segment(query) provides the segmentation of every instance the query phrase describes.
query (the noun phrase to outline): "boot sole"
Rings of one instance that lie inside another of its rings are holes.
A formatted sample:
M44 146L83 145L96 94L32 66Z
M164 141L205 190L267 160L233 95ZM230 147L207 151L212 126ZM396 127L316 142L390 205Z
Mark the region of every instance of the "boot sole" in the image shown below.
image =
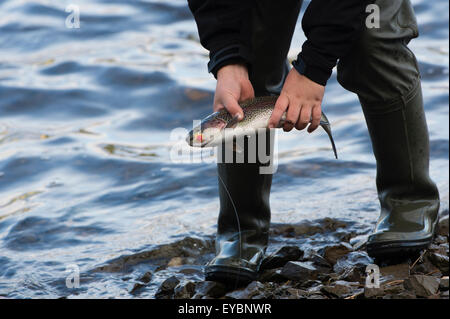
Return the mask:
M367 243L367 252L370 257L377 259L388 259L392 258L399 259L407 257L416 255L426 248L431 244L433 237L427 239L420 240L414 241L397 241L376 243Z
M205 281L214 281L222 283L228 286L241 286L246 285L251 282L257 280L257 273L246 269L232 267L222 266L207 266L205 269Z
M369 256L377 260L386 259L400 259L412 256L417 255L431 244L437 233L439 229L439 223L440 217L438 214L438 217L434 223L432 229L432 236L428 238L419 240L404 241L400 241L382 242L367 243L366 249Z

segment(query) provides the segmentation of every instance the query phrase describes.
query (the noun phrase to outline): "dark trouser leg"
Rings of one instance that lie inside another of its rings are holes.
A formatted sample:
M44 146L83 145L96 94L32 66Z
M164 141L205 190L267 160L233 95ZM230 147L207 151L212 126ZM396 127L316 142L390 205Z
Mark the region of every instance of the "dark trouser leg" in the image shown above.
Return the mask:
M226 282L230 284L243 283L256 279L260 264L267 246L270 220L270 212L269 199L272 174L260 174L261 163L240 163L218 163L220 207L216 245L216 257L205 267L205 279ZM292 0L282 6L278 3L269 0L257 1L252 16L252 36L253 66L249 75L257 96L276 94L280 92L288 71L288 66L286 59L290 44L302 1ZM268 135L266 140L270 141Z
M371 138L373 149L377 162L377 188L381 205L381 213L374 232L369 238L367 246L369 255L381 258L406 253L412 253L424 248L431 242L438 218L439 196L437 188L429 176L429 140L423 105L418 66L414 55L406 46L409 41L418 35L417 26L412 6L408 0L379 0L375 2L380 8L380 28L369 29L365 28L360 39L349 56L339 62L338 69L338 81L347 89L358 94L364 113Z

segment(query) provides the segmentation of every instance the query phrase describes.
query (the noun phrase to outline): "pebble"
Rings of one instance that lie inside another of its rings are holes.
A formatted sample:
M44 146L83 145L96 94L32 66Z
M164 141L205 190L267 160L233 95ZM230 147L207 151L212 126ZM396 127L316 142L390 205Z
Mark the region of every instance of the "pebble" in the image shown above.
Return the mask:
M275 268L282 267L289 261L295 261L299 259L303 256L304 252L297 246L285 246L281 248L276 252L272 255L270 255L263 259L262 263L260 268L263 270L267 269L271 269Z
M440 282L439 278L433 276L421 275L413 275L404 281L404 285L406 289L414 291L417 296L428 297L436 294L438 290Z
M366 252L358 251L353 251L338 259L336 263L333 268L334 272L338 274L341 274L348 270L355 269L359 270L364 273L367 265L372 264L374 262L372 258L368 256Z
M445 275L449 275L449 259L448 255L444 255L437 253L430 253L429 256L428 256L431 262L435 266L439 269L441 273Z
M403 263L404 264L399 264L382 267L380 268L381 278L382 276L381 281L387 281L402 280L407 279L410 275L410 268L409 264Z
M222 297L227 291L226 287L222 284L217 282L211 281L203 281L198 284L196 288L196 294L192 297L195 299L199 299L205 296L209 297L218 298Z
M324 286L321 291L327 294L333 295L335 297L340 298L344 298L352 295L359 292L358 290L362 290L363 289L359 289L359 284L358 282L336 281L334 284L330 285Z
M155 295L156 300L157 299L169 299L173 296L175 287L181 282L174 276L172 276L165 280L161 285Z
M349 253L349 252L353 251L353 247L349 244L344 242L336 245L328 246L324 249L323 256L331 265L334 265L337 261L339 259Z
M313 278L317 276L318 272L317 268L313 266L312 262L289 261L282 269L281 275L288 279L296 281L305 281Z
M439 289L443 291L445 290L449 290L449 276L445 276L440 279Z
M235 299L250 299L255 296L259 294L264 289L264 285L260 282L256 281L252 281L247 287L230 292L225 295L226 298Z
M318 236L322 233L332 234L335 238L352 238L349 244L345 241L337 244L330 244L318 252L312 248L307 248L304 252L296 243L283 246L273 254L264 258L258 279L245 287L234 290L218 282L202 281L203 274L202 265L213 257L213 241L188 238L139 255L134 259L127 257L114 261L117 268L151 259L151 264L162 269L177 265L177 277L182 278L182 282L173 276L163 282L156 293L155 298L176 298L211 299L223 298L244 299L323 299L348 298L357 299L368 298L403 299L426 298L430 299L449 298L448 255L449 250L448 237L448 215L440 220L440 235L436 236L421 259L414 259L387 266L380 264L380 288L365 287L367 265L375 263L367 254L362 245L356 244L365 236L352 233L345 235L346 225L332 219L321 225L323 221L305 222L294 225L277 225L271 228L272 234L287 237ZM152 281L152 273L148 272L138 279L130 293L136 294ZM333 235L338 228L338 236Z
M260 275L258 279L261 282L282 282L286 281L286 278L281 274L282 268L280 267L281 268L270 269L264 270Z
M185 299L192 298L194 295L196 286L194 282L188 281L187 283L183 284L179 284L175 287L174 292L174 299Z

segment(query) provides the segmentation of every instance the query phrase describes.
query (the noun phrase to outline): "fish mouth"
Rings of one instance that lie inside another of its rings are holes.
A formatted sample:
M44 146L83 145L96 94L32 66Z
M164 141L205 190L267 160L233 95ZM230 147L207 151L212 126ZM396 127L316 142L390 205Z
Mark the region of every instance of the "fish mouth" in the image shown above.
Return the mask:
M186 138L186 142L192 147L201 147L201 148L209 146L211 143L212 145L212 141L202 140L202 134L200 131L192 130L188 135ZM200 135L200 139L196 137Z

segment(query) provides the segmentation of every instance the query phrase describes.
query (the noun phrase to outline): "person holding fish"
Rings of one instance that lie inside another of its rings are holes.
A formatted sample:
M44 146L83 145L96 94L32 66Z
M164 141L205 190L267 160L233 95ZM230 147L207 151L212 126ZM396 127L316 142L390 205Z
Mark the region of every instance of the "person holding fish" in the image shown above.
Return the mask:
M268 0L187 0L196 21L201 43L210 53L208 69L217 79L213 111L220 111L215 119L209 118L201 129L220 124L220 128L237 126L253 113L247 106L261 106L261 99L251 100L255 97L273 96L269 113L257 120L259 127L274 128L281 127L286 131L307 129L310 134L320 125L329 130L329 124L322 112L322 103L326 84L336 64L338 82L346 89L357 94L365 116L377 164L376 184L381 206L381 213L373 232L368 238L367 249L370 256L379 259L402 255L409 256L427 247L431 241L438 221L439 199L438 189L429 176L429 137L424 113L418 62L406 44L418 35L418 28L410 0L312 0L305 11L302 24L306 39L291 69L286 58L302 4L301 0L272 1ZM261 163L218 163L220 208L216 241L216 257L205 266L205 280L248 282L256 279L267 246L270 220L269 196L272 178L272 174L260 174ZM379 9L379 26L368 27L366 21L369 4ZM201 135L190 135L190 141L197 139L202 146L209 144Z

